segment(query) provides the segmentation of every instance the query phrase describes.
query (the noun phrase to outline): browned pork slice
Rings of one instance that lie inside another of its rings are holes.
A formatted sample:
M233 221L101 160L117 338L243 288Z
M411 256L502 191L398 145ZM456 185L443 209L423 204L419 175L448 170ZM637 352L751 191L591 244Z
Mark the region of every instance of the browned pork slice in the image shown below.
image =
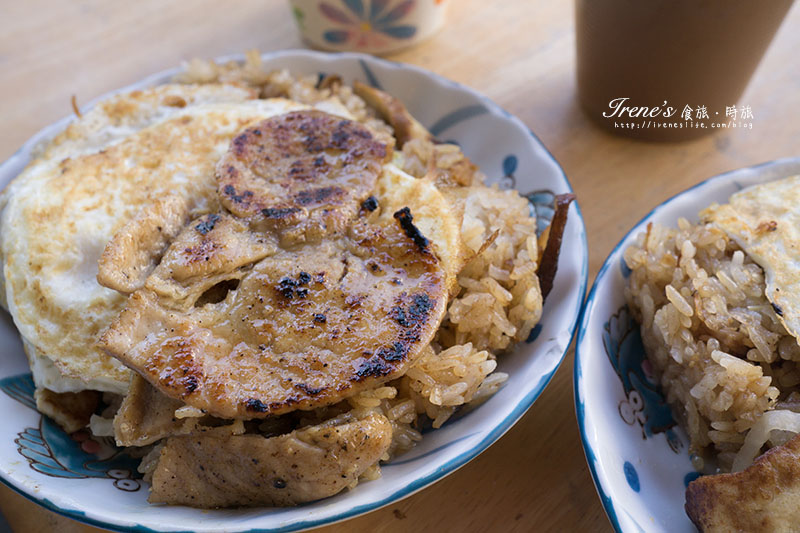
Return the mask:
M293 112L268 119L246 130L234 138L229 150L217 165L218 190L223 205L236 216L255 218L267 227L279 229L286 242L312 241L344 229L357 212L361 201L367 197L381 171L383 163L391 159L391 149L374 138L367 128L355 122L318 111Z
M222 199L239 218L228 213L209 214L189 224L177 237L141 290L132 293L124 310L100 340L104 349L143 376L163 394L221 418L250 419L328 405L403 374L432 338L445 313L448 284L452 284L460 257L457 227L441 194L429 180L416 180L379 163L386 153L362 126L319 112L293 112L263 122L234 139L226 157L234 172L219 164L233 181L226 182L221 174L221 194L231 185L237 194ZM265 211L286 208L304 212L303 217L284 221L291 232L313 234L314 238L277 242L275 228L264 227ZM307 191L332 190L337 201L306 202ZM406 185L395 189L376 185L378 173L382 183L387 180ZM317 170L308 171L310 152L322 162Z
M324 406L403 374L432 338L444 314L447 299L446 276L427 238L416 228L411 211L405 207L389 218L355 224L345 236L287 250L280 249L243 272L239 284L206 304L201 291L192 292L195 305L178 309L167 299L146 288L132 294L125 309L100 341L106 350L142 375L163 393L219 417L247 419Z
M147 278L159 261L163 252L184 226L188 217L189 208L188 201L179 195L169 195L155 200L121 228L106 246L98 263L98 271L97 280L99 284L123 293L130 293L142 287Z
M756 460L753 465L741 472L704 476L690 483L686 492L686 511L692 521L702 532L729 532L733 531L760 532L784 532L797 531L800 523L800 436L796 436L784 445L772 448Z
M175 437L168 439L161 450L152 475L150 502L192 506L205 508L260 505L279 506L293 505L331 496L356 483L361 474L380 459L391 443L392 424L382 415L371 413L360 419L338 424L329 422L295 431L287 435L269 438L251 434L221 438L214 436Z
M165 299L171 307L185 308L197 303L199 296L207 290L206 299L224 298L224 292L216 297L213 286L230 282L234 283L244 275L243 268L277 251L276 239L272 235L251 231L242 220L224 213L206 215L191 222L176 238L165 253L161 261L145 283L146 287Z
M181 402L165 396L138 375L134 374L129 389L114 419L114 435L118 446L145 446L170 436L195 434L213 431L216 436L220 437L244 433L244 427L241 421L225 421L206 416L200 411L185 405Z
M397 143L398 148L402 148L404 144L413 139L431 140L432 136L428 130L411 115L400 100L376 88L367 85L356 80L353 85L353 91L378 112L380 116L392 126Z

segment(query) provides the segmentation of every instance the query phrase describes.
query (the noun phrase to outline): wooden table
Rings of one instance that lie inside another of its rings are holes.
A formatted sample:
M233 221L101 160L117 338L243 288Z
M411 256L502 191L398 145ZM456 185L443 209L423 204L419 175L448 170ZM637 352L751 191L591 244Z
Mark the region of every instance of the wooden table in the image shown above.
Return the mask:
M753 130L730 130L686 144L661 144L638 142L610 135L593 126L579 109L575 99L573 15L571 1L521 0L488 3L483 0L452 0L447 27L434 39L390 58L426 68L481 91L521 119L539 136L563 167L577 193L588 230L591 280L618 239L655 204L707 177L734 168L798 154L800 148L800 71L796 57L800 41L800 6L792 9L740 103L752 106ZM69 95L77 95L79 103L195 56L213 57L254 48L269 50L302 47L285 1L274 0L239 0L229 3L211 0L111 2L85 0L69 2L32 0L4 3L0 11L0 161L8 157L35 131L70 112ZM548 388L521 421L485 453L452 475L416 495L366 515L319 531L582 531L611 529L596 493L583 455L573 408L571 351ZM44 511L4 488L0 492L0 508L15 531L98 531Z

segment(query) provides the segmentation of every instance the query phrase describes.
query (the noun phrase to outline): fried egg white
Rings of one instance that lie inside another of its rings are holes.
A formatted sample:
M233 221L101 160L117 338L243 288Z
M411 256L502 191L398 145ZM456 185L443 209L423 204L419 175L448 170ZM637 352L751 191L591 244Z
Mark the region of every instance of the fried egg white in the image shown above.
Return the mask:
M777 315L787 330L796 338L800 337L800 176L795 176L747 188L731 196L728 203L723 205L714 204L700 213L703 222L711 222L727 233L765 272L766 297L772 303Z
M309 106L283 99L255 100L253 92L226 84L200 86L166 85L114 97L83 116L58 137L6 189L0 198L0 248L7 306L23 338L37 385L61 392L91 389L124 393L130 377L128 369L96 348L97 338L124 306L125 296L97 284L98 262L105 246L115 233L141 210L167 194L183 195L192 207L192 215L218 209L214 166L235 134L252 122ZM349 118L346 109L333 102L321 102L318 108Z
M435 252L441 262L447 278L448 290L452 292L457 286L457 276L466 261L465 250L461 239L460 224L461 220L443 194L435 185L430 178L418 179L406 173L394 164L390 163L384 165L383 173L376 184L376 195L383 200L381 217L389 219L397 211L407 205L414 206L413 214L415 223L423 235L430 239L435 248Z

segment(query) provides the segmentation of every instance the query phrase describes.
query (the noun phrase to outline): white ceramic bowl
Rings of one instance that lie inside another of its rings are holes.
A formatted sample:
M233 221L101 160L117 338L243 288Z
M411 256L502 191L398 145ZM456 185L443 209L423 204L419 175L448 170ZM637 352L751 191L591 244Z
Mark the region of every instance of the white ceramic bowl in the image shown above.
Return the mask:
M13 489L49 509L87 523L123 531L291 531L334 522L361 514L411 495L470 461L507 431L537 399L562 360L574 333L587 282L587 255L585 231L577 204L572 206L564 237L557 279L543 311L543 319L529 340L501 359L498 367L511 375L504 387L483 405L426 434L418 447L383 467L383 477L324 500L292 508L266 508L204 511L184 507L152 506L146 503L147 486L135 476L135 463L113 455L113 450L102 451L100 459L82 450L93 443L75 442L32 408L32 383L16 331L7 314L0 315L0 341L5 349L0 364L0 412L4 413L0 432L0 479ZM524 193L539 192L530 198L542 221L553 215L546 205L550 191L563 194L572 190L560 167L536 137L521 122L478 93L420 69L356 54L328 54L305 51L287 51L263 55L268 68L289 68L293 73L339 73L348 84L356 79L379 86L403 100L414 114L440 139L457 141L493 182L515 187ZM0 168L0 184L4 185L23 169L34 145L62 130L69 119L64 119L37 134ZM123 90L140 88L167 81L178 69L155 75Z
M686 484L697 477L688 457L688 437L678 426L662 429L674 423L671 413L644 360L644 354L638 326L629 315L623 293L625 279L630 273L623 261L623 252L651 222L676 227L679 216L696 222L698 212L715 201L723 203L734 193L744 187L800 173L800 157L775 161L718 175L675 196L658 206L629 231L611 253L598 273L582 312L577 339L574 378L576 410L586 457L597 489L609 518L618 532L696 532L684 510Z

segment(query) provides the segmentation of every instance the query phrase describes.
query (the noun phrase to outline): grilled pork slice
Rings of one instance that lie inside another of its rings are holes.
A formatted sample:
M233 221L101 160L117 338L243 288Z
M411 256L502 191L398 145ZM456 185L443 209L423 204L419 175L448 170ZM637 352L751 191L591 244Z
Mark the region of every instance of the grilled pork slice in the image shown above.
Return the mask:
M98 263L98 271L97 280L99 284L123 293L131 293L143 286L146 279L158 263L163 252L187 222L190 203L180 195L170 195L155 200L121 228L106 246Z
M392 126L398 147L402 148L405 143L413 139L431 140L432 136L428 130L411 115L400 100L376 88L367 85L356 80L353 85L354 92L363 99L368 105L376 110L382 118Z
M206 416L200 411L185 405L181 402L165 396L138 375L134 373L128 393L125 397L114 419L114 435L118 446L145 446L171 436L204 433L213 430L215 434L223 436L244 433L244 427L241 421L225 421Z
M460 239L457 225L443 197L429 180L414 180L389 164L379 165L385 153L362 126L318 112L296 112L276 117L248 130L233 142L226 157L235 172L220 164L234 181L220 184L223 201L239 218L228 213L208 215L184 228L140 291L132 293L125 308L101 339L101 346L168 396L222 419L262 418L299 409L305 410L327 405L402 375L431 340L444 315L448 291L460 266ZM284 208L302 211L300 219L290 218L291 228L314 238L278 242L279 228L264 227L265 211ZM308 191L343 190L334 194L305 204ZM225 192L229 185L237 190L235 197ZM307 170L319 161L319 170ZM341 199L331 203L323 198Z
M225 292L211 290L215 285L228 286L236 283L244 274L244 268L277 251L276 239L272 235L250 231L242 220L223 213L206 215L190 223L172 243L159 264L145 283L146 287L170 302L171 307L186 309L196 303L201 294L208 292L206 299L224 298Z
M702 532L729 532L733 531L762 532L782 532L797 531L800 523L800 435L783 445L771 449L756 460L753 465L740 472L707 476L702 477L690 483L686 492L686 511L692 521Z
M171 306L169 300L146 288L131 295L125 308L100 341L107 351L138 372L163 393L220 418L257 418L332 404L348 396L402 375L430 342L443 317L447 298L446 276L427 238L414 225L412 212L407 208L397 211L393 218L361 222L350 228L347 235L288 250L280 250L249 268L235 287L229 286L226 294L204 304L203 295L195 293L196 305L184 310Z
M370 413L363 418L343 423L330 422L294 431L287 435L269 438L251 434L227 437L209 436L170 437L160 450L158 460L152 473L150 502L192 506L204 508L263 505L276 506L294 505L327 497L357 483L359 476L380 459L390 445L392 432L391 423L381 415Z
M284 242L299 242L312 241L343 230L357 213L360 204L368 195L381 171L383 163L391 160L391 149L373 137L370 131L359 123L317 111L297 111L268 119L245 130L232 141L231 147L217 165L218 192L224 206L235 215L241 217L254 217L267 227L280 230Z

